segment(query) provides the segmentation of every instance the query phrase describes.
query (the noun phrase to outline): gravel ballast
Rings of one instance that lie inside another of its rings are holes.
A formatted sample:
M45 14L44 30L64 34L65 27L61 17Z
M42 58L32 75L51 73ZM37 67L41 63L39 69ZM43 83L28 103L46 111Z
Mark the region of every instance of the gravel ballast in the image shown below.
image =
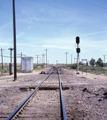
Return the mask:
M80 75L77 75L68 70L64 69L63 68L60 75L61 79L63 88L65 85L67 88L68 89L63 89L63 94L65 107L67 116L67 120L106 120L107 118L107 80L101 80L95 79L91 80L86 78L87 77L77 77ZM13 76L11 77L0 77L0 120L5 120L12 111L13 113L13 111L34 89L45 77L49 71L50 68L47 68L43 71L45 71L45 74L30 74L26 73L26 75L19 75L17 81L13 82ZM56 90L57 92L58 90L58 85L56 88L56 83L50 83L52 84L51 87L54 84L55 89L51 90L51 88L50 88L46 90L42 88L41 87L40 95L42 94L42 90L45 96L45 97L50 98L52 94L54 95ZM55 74L56 73L52 74L53 78L56 79L58 77L54 78L57 75ZM44 93L48 90L49 94ZM50 108L50 112L51 114L51 110ZM56 104L57 106L57 101Z

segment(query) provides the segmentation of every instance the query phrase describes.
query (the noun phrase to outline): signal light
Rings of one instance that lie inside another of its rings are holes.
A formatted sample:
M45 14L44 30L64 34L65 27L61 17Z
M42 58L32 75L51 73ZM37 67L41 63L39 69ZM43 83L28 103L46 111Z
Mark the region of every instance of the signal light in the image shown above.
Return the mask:
M80 53L80 48L77 48L76 51L78 53Z
M79 44L80 43L80 39L77 35L76 39L76 43Z

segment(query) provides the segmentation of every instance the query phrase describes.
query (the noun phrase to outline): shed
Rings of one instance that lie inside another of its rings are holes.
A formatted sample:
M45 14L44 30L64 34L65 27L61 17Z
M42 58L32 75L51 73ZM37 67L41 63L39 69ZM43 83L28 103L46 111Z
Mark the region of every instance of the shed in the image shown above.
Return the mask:
M21 57L21 70L24 71L29 71L29 72L33 71L33 57Z

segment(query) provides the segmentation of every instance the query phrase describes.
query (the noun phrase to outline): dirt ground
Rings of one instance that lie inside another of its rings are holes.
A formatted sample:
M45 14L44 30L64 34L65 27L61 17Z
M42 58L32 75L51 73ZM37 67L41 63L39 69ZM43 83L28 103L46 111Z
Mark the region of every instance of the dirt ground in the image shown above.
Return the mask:
M83 74L80 70L79 74L76 75L76 70L69 70L72 71L74 73L75 73L76 76L81 77L86 77L88 79L92 79L90 80L94 79L107 80L107 76L103 74L99 74L99 75L89 73L83 72Z
M67 120L107 120L107 77L103 75L96 75L83 73L83 75L80 71L80 74L76 74L76 71L64 69L62 69L62 72L60 76L61 77L62 85L65 86L69 86L69 89L65 90L63 90L63 94L65 107L67 116ZM18 105L33 91L33 86L34 88L45 78L46 74L38 74L42 71L48 72L50 68L43 68L45 69L38 70L31 73L18 73L18 77L17 81L13 82L13 75L11 76L4 76L0 77L0 120L5 120L11 112L13 112ZM48 102L46 99L45 103L47 106L48 108ZM52 74L53 78L55 79L58 77L54 78L54 76L56 74ZM45 98L46 98L50 97L48 95L47 97L45 93ZM57 94L56 97L58 98ZM47 90L43 91L46 92L46 91ZM44 118L40 119L43 120L43 119ZM48 117L47 120L49 119Z

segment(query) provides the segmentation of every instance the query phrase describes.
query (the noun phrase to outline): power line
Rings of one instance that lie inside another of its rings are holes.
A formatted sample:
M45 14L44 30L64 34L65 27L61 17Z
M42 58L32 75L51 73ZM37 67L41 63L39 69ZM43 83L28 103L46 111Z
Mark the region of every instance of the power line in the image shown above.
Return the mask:
M104 18L97 16L93 15L80 12L72 10L66 9L59 7L48 4L46 4L32 0L33 1L39 4L44 4L42 5L50 6L55 8L60 9L67 11L68 11L79 14L92 17L98 18L102 19L107 20L106 18Z

